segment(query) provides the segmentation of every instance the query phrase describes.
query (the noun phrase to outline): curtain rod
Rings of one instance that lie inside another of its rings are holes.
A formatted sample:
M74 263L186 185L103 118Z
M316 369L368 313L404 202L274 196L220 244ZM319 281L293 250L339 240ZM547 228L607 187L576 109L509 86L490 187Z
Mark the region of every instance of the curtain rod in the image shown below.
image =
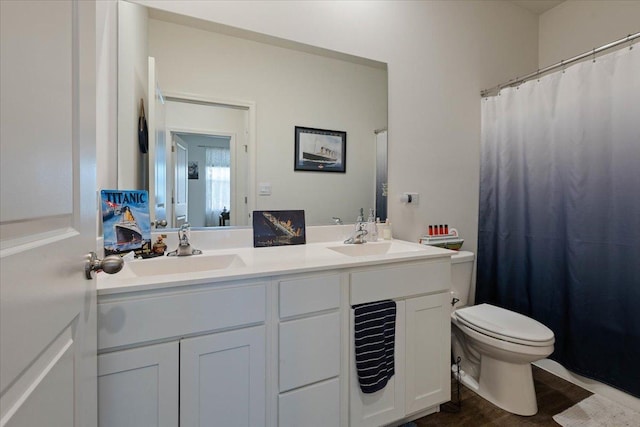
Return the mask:
M553 70L581 60L588 57L593 56L601 52L625 43L630 42L640 37L640 32L634 34L630 34L626 37L586 52L576 56L567 60L563 60L557 63L521 77L485 90L481 91L481 96L484 97L497 93L504 88L514 86Z

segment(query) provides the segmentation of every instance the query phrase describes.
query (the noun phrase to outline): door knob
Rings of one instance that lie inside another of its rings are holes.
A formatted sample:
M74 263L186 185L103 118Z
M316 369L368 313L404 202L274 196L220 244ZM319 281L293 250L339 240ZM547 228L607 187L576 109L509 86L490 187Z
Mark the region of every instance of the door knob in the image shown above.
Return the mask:
M114 274L123 269L124 261L119 255L109 255L102 260L97 258L96 252L89 252L88 258L85 262L85 275L88 280L92 280L92 272L101 270L108 274Z
M151 222L152 227L157 228L162 228L166 227L168 223L167 223L166 219L161 219L163 220L156 220Z

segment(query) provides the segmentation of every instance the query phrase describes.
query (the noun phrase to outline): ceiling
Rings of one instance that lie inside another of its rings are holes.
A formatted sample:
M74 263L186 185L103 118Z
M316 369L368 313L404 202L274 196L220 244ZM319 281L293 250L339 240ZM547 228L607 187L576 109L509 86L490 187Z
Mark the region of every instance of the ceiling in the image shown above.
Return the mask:
M524 8L535 14L539 15L551 9L564 2L564 0L510 0L519 6Z

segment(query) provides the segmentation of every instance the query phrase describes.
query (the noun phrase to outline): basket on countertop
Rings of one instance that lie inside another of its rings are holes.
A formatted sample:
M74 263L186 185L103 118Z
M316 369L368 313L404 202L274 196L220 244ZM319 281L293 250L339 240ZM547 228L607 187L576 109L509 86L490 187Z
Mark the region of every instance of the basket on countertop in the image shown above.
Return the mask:
M464 239L460 238L456 229L450 228L448 234L444 235L437 235L433 236L425 235L420 238L420 243L426 245L434 246L452 250L460 250L464 242Z

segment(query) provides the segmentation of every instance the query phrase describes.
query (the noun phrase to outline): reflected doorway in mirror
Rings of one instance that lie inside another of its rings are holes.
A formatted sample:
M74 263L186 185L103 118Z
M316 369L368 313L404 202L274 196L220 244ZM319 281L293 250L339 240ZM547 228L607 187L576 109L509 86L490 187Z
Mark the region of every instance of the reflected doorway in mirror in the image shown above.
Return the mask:
M251 109L240 105L199 101L187 98L178 98L169 93L166 97L166 128L171 137L171 141L179 141L187 150L188 165L198 164L198 179L193 178L193 167L189 168L187 187L187 208L185 214L192 227L219 227L219 216L225 206L230 213L230 218L224 225L239 226L247 226L255 188L251 185L252 167L250 134ZM178 179L175 169L170 167L168 188L178 189ZM175 193L174 200L179 199Z

